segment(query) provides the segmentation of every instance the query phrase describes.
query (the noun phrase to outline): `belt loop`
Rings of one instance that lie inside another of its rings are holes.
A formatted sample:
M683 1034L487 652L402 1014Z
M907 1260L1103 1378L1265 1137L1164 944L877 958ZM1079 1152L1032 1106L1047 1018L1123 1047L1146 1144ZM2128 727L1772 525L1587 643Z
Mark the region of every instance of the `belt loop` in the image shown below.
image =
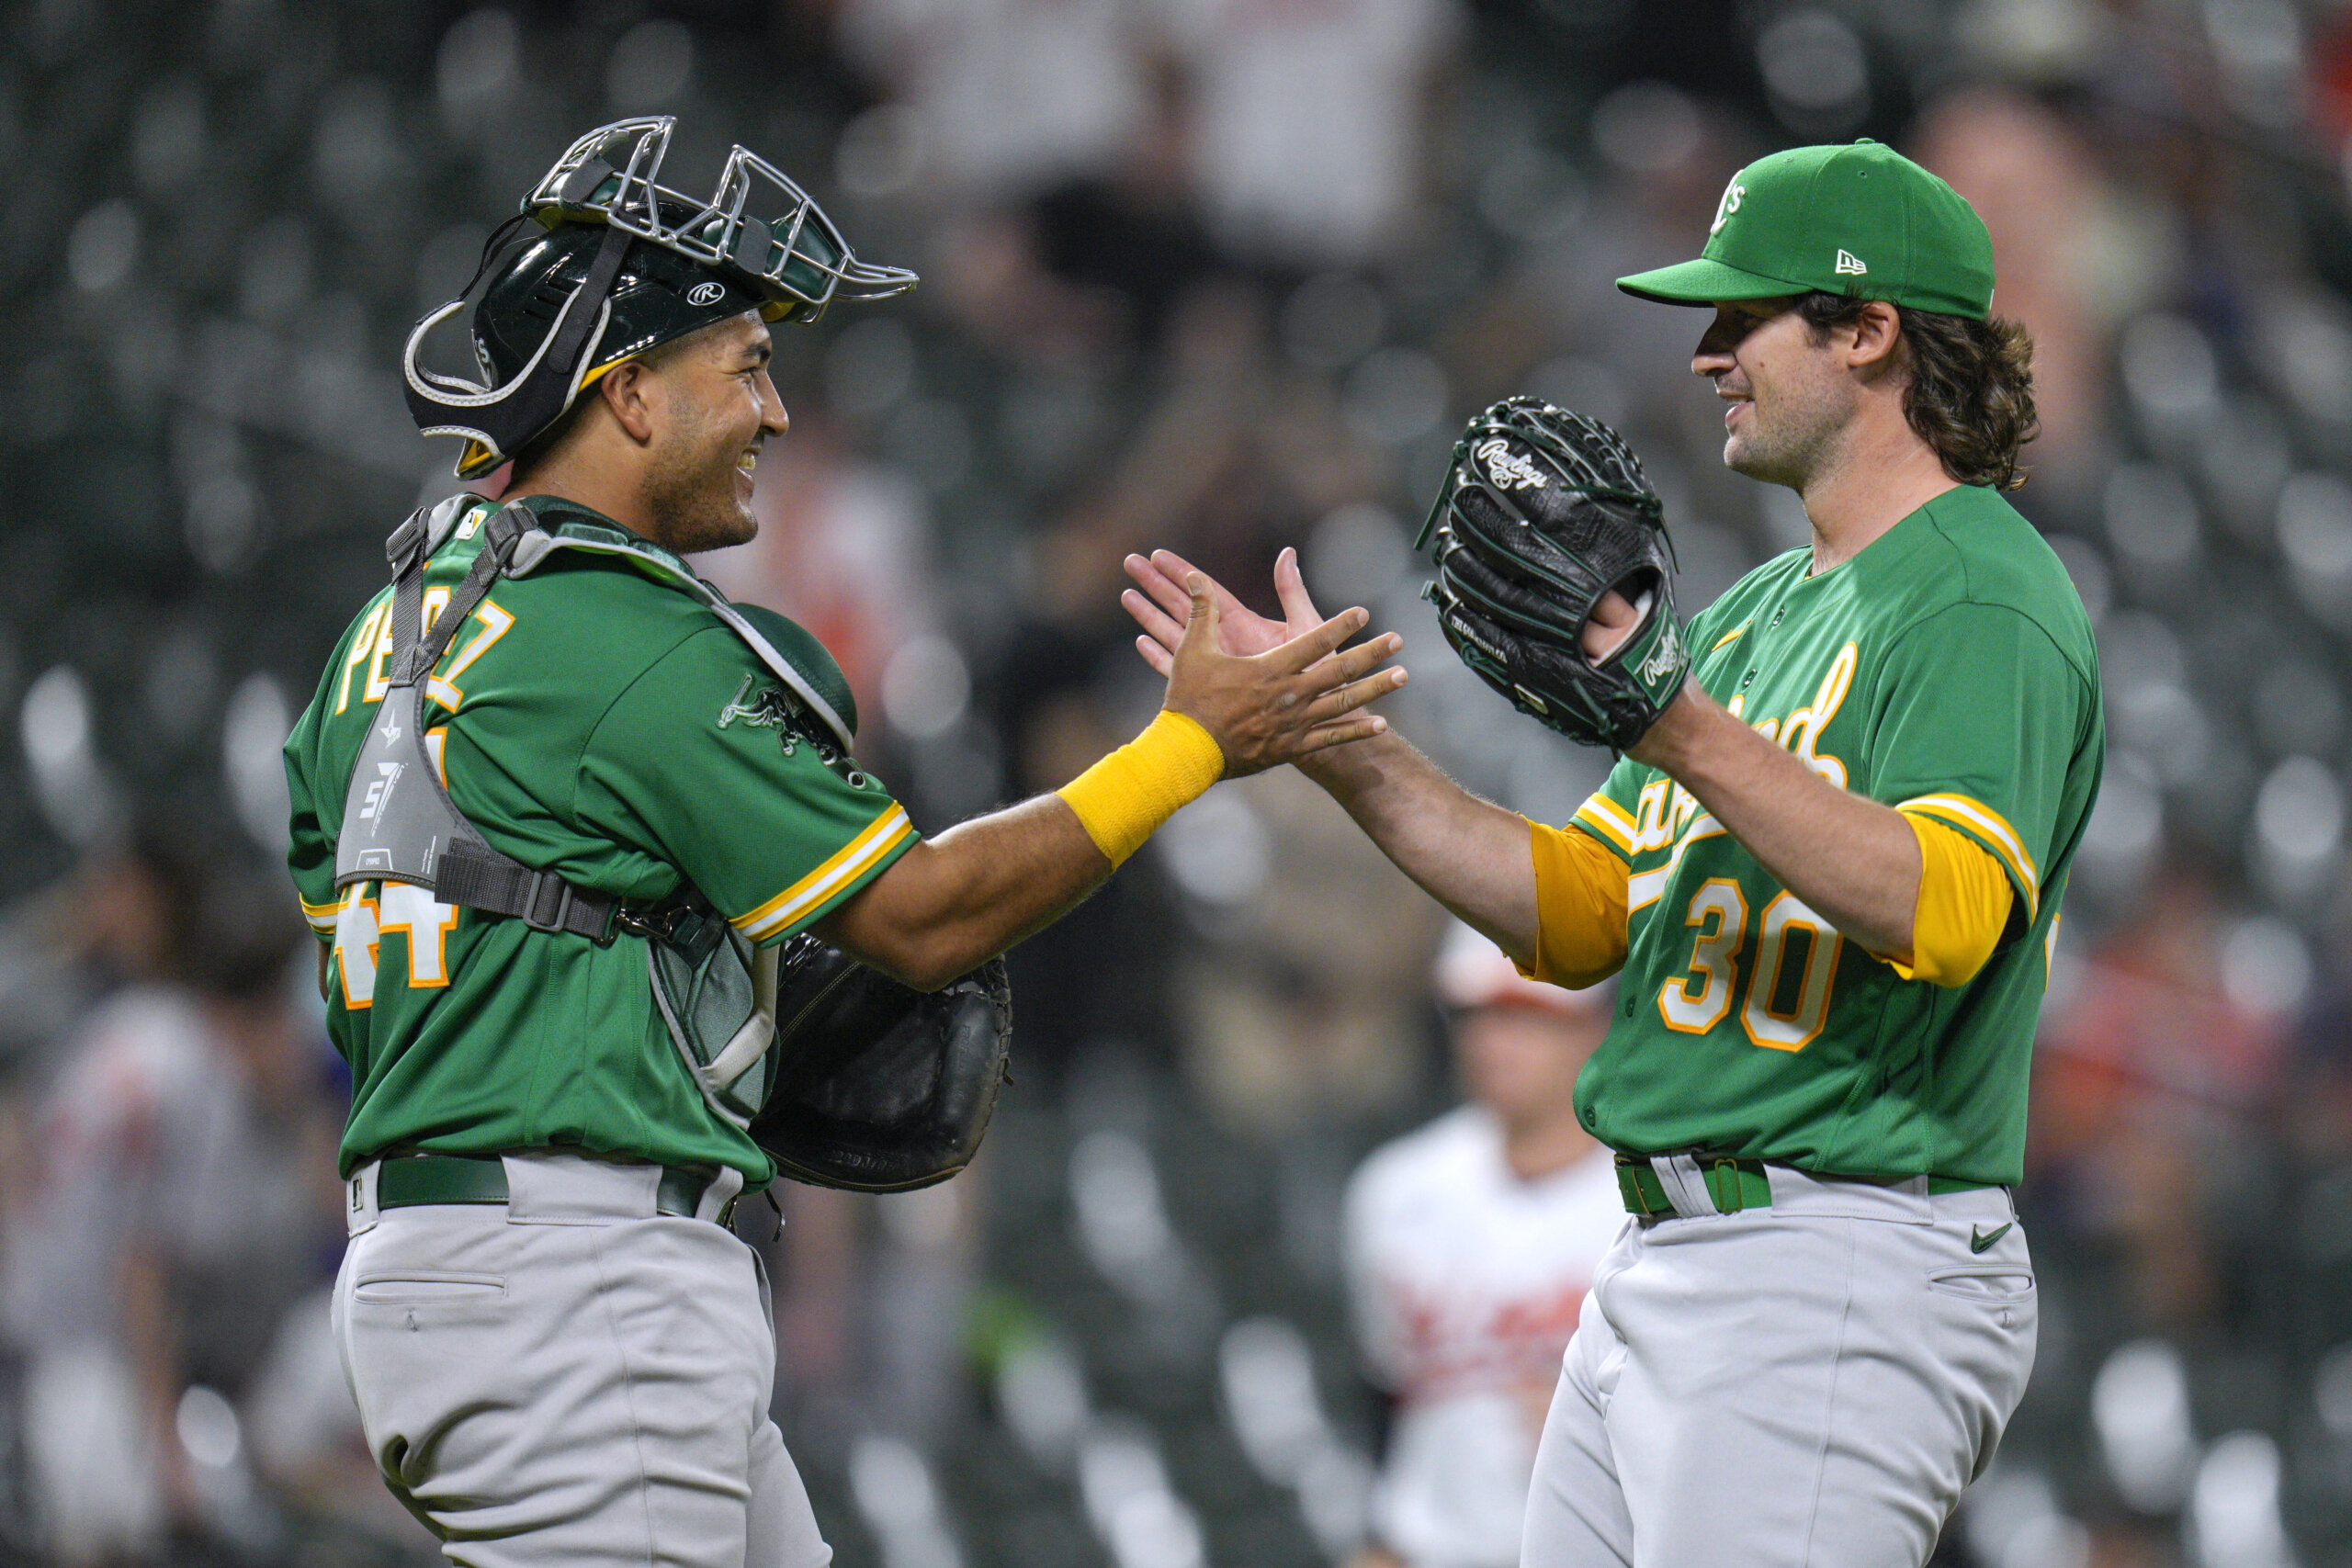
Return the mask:
M1719 1213L1730 1214L1741 1212L1745 1206L1739 1181L1739 1173L1736 1160L1730 1157L1718 1157L1709 1168L1707 1183L1710 1194Z
M1652 1218L1654 1213L1640 1179L1640 1173L1646 1168L1645 1164L1633 1160L1620 1154L1615 1162L1621 1193L1629 1210L1643 1219Z
M724 1224L728 1222L721 1218L746 1184L743 1173L732 1167L721 1167L717 1176L704 1190L697 1204L695 1219Z
M658 1165L612 1162L549 1147L512 1151L501 1156L509 1187L507 1219L510 1224L603 1225L616 1220L651 1218L659 1213L659 1189L665 1170Z
M344 1182L346 1216L347 1236L356 1237L375 1227L380 1216L378 1201L378 1181L380 1161L369 1160L361 1166Z

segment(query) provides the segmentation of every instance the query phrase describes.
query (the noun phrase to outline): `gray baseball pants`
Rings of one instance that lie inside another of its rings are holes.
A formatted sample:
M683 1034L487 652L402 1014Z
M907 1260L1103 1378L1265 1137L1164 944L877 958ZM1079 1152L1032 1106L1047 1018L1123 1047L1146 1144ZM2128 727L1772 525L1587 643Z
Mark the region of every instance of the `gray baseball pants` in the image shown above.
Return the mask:
M334 1332L369 1446L390 1489L441 1540L449 1562L479 1568L821 1568L831 1560L800 1479L768 1414L775 1348L759 1262L748 1247L713 1222L655 1215L657 1169L549 1153L505 1157L509 1203L376 1208L372 1164L350 1184L350 1241L334 1292ZM703 1200L714 1213L723 1190Z
M1920 1568L1964 1487L1984 1471L2024 1390L2034 1352L2038 1312L2030 1260L2007 1193L1998 1188L1929 1197L1924 1179L1896 1188L1824 1180L1772 1166L1770 1207L1718 1215L1690 1160L1655 1160L1678 1215L1631 1224L1601 1262L1567 1353L1538 1452L1523 1542L1523 1568Z

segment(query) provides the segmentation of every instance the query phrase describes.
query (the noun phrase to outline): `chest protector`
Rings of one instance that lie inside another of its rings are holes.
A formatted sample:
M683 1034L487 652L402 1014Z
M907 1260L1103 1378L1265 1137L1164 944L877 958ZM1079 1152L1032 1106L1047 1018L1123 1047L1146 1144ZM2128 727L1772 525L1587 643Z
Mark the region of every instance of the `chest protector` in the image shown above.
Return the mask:
M690 593L730 626L785 688L786 725L829 754L853 744L845 688L836 704L735 607L672 557L616 530L587 527L555 536L522 505L500 507L482 525L483 548L429 629L421 626L424 564L479 497L462 494L409 517L387 542L394 580L390 684L348 781L336 857L336 888L368 881L402 882L424 888L439 902L517 919L541 932L567 932L606 946L623 931L646 939L654 999L669 1032L713 1110L734 1125L747 1128L774 1091L778 947L754 948L689 884L653 904L635 905L576 886L551 870L533 870L494 848L453 804L424 736L426 685L453 637L499 579L527 576L560 548L621 557L664 585Z

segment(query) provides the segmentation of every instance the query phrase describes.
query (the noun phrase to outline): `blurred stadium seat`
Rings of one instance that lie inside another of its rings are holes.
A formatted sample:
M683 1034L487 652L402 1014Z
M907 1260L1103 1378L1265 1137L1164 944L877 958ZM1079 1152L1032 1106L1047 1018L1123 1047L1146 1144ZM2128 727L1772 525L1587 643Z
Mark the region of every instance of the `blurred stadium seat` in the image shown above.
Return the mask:
M1684 373L1697 320L1621 301L1610 278L1686 252L1732 169L1774 145L1871 134L1948 175L1995 231L2002 310L2036 333L2046 431L2018 503L2056 546L2098 623L2113 749L2053 965L2024 1207L2047 1297L2040 1367L2002 1458L1938 1559L1997 1568L2340 1562L2352 1549L2352 951L2346 863L2352 621L2352 29L2332 4L2053 0L1639 6L1619 0L1329 0L1307 21L1238 0L854 0L842 6L42 0L0 17L0 271L13 305L0 344L0 698L16 728L0 765L0 1231L12 1324L0 1370L0 1562L418 1562L432 1553L348 1451L302 1337L336 1247L335 1201L284 1173L283 1340L220 1321L220 1262L152 1212L110 1216L101 1266L144 1267L173 1334L145 1337L90 1305L96 1352L51 1355L69 1269L40 1238L88 1231L53 1134L122 1091L90 1074L125 995L189 1006L224 983L188 913L281 852L275 749L410 507L456 487L404 417L393 367L412 321L466 278L481 239L577 130L622 111L677 112L689 163L743 140L807 181L865 250L923 272L907 301L780 334L777 375L795 430L762 479L763 538L707 566L729 591L797 615L841 654L870 717L860 752L929 827L1070 777L1157 700L1114 603L1122 551L1170 544L1259 599L1276 549L1299 544L1318 592L1368 604L1420 650L1395 722L1485 795L1560 821L1599 778L1599 761L1521 721L1436 649L1407 545L1463 416L1496 395L1532 389L1618 422L1647 457L1679 545L1689 606L1805 536L1801 512L1719 468L1711 404ZM1374 1420L1342 1326L1334 1257L1339 1188L1361 1151L1448 1101L1423 976L1436 921L1316 798L1270 780L1213 796L1076 917L1018 952L1019 1079L980 1164L944 1204L793 1193L775 1265L785 1346L778 1405L845 1568L1283 1568L1344 1557ZM301 1047L283 1058L226 1028L174 1045L219 1092L222 1147L333 1122L341 1085L296 973L274 1002ZM119 1442L124 1487L96 1503L56 1467ZM170 1383L174 1416L105 1420L131 1373ZM1343 943L1313 913L1333 897L1382 917Z

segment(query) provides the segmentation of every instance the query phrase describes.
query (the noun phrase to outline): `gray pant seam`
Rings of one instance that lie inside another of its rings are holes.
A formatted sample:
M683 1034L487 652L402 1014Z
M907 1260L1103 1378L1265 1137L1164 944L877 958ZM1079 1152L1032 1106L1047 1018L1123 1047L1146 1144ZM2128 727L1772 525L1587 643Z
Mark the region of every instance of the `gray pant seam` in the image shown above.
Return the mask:
M652 1486L640 1423L635 1406L634 1371L616 1323L612 1316L611 1290L599 1235L590 1234L590 1252L596 1269L598 1299L621 1371L621 1393L629 1418L631 1449L637 1459L639 1477L638 1495L644 1521L648 1568L657 1568L659 1549L651 1516L650 1501Z
M1812 1562L1814 1540L1817 1529L1820 1506L1826 1483L1826 1461L1835 1430L1835 1416L1854 1298L1854 1280L1857 1246L1855 1235L1849 1227L1847 1232L1848 1258L1847 1276L1838 1333L1831 1360L1829 1388L1824 1404L1820 1443L1816 1453L1815 1490L1809 1505L1801 1568Z

